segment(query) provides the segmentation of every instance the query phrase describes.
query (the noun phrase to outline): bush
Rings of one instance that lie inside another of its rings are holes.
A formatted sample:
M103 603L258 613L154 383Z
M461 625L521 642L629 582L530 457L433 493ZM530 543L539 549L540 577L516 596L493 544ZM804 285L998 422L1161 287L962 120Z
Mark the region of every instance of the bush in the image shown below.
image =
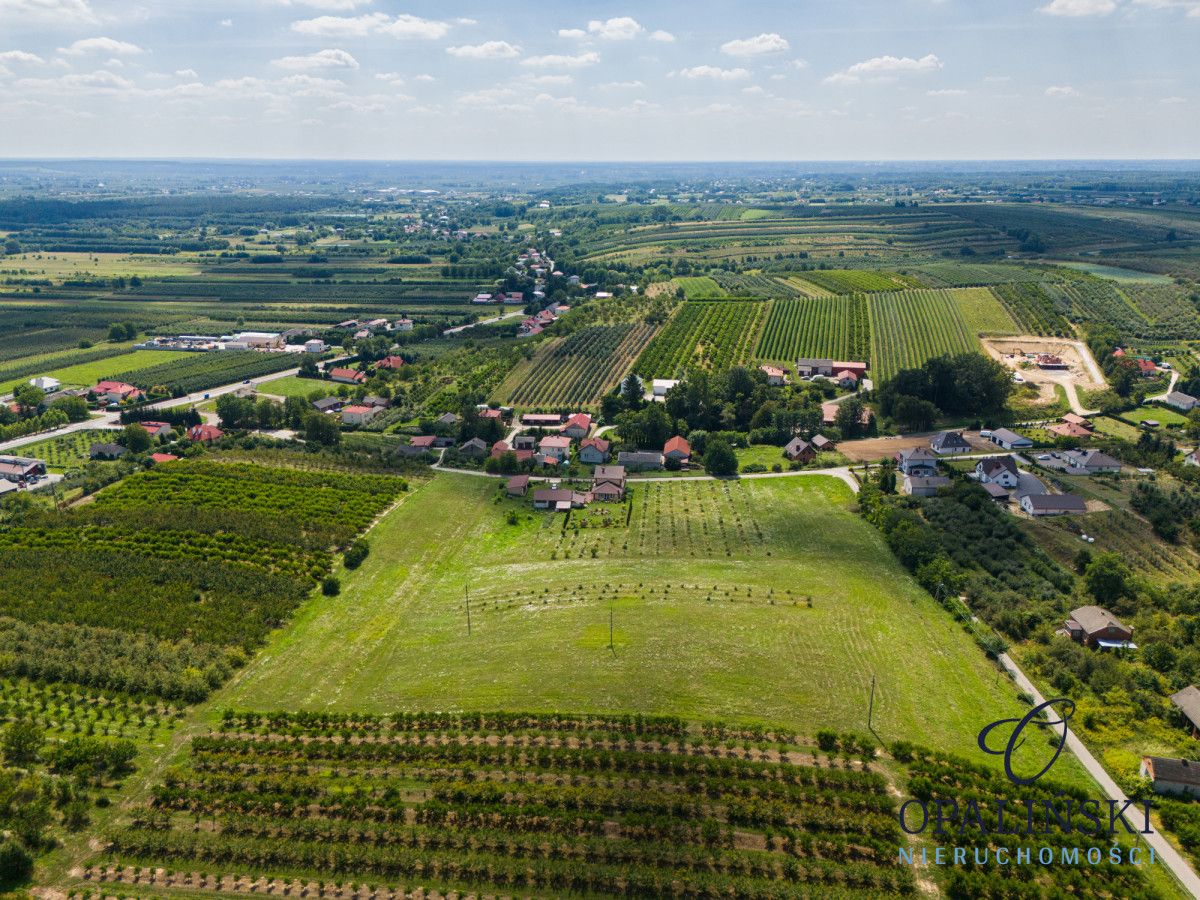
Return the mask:
M356 569L364 562L369 553L369 543L365 540L357 540L348 547L344 553L344 564L347 569Z
M836 732L824 729L819 731L816 735L818 746L822 751L828 753L836 751L838 744L838 736Z
M26 882L31 878L33 870L33 858L25 848L11 839L6 839L0 845L0 887L9 888Z
M341 587L339 579L334 576L327 576L322 582L322 591L323 595L330 597L338 595Z

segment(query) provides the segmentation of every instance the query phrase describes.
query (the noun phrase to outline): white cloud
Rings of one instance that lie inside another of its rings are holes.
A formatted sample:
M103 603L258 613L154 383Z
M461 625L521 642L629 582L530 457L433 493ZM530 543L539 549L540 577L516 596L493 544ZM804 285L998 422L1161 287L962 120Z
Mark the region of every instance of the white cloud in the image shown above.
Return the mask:
M281 6L303 6L315 9L331 11L352 11L358 7L369 5L373 0L276 0Z
M1045 96L1055 98L1070 98L1079 96L1079 92L1073 87L1068 85L1062 86L1051 86L1045 89Z
M194 70L189 68L187 69L176 70L174 74L176 77L185 78L196 79L199 77L197 72Z
M12 23L40 23L56 25L73 26L84 24L99 24L99 18L92 9L88 0L0 0L0 20Z
M405 83L405 79L399 73L393 72L387 72L385 73L378 73L374 76L376 80L382 81L397 86L401 86Z
M1188 102L1186 98L1178 96L1172 96L1170 97L1162 98L1159 102L1164 105L1177 105L1184 104Z
M342 49L324 49L311 54L302 56L288 56L273 60L272 64L277 67L293 71L308 71L335 68L348 68L355 69L359 68L359 63L352 55Z
M529 74L521 77L522 83L534 86L559 86L572 84L575 80L573 75L567 74L549 74L535 75Z
M511 88L490 88L462 94L456 99L459 104L469 106L494 106L517 96L517 92Z
M59 48L59 52L68 55L82 55L91 52L120 55L135 55L144 52L142 48L134 44L117 40L107 37L96 37L76 41L68 47Z
M232 27L233 23L233 19L228 18L220 20L219 24L222 27Z
M573 55L559 55L555 54L531 57L522 60L521 65L529 67L548 68L578 68L593 65L600 61L600 55L595 52L585 52Z
M432 83L436 81L436 78L434 76L427 74L421 74L414 77L415 81L423 83Z
M742 93L748 95L765 95L767 92L761 85L753 85L742 89Z
M789 42L777 33L763 33L751 38L730 40L721 46L721 52L734 57L747 58L787 51L791 48Z
M925 96L934 97L959 97L967 95L967 91L963 89L937 89L927 91Z
M804 59L798 58L790 61L789 67L796 70L803 70L809 68L809 62Z
M600 89L640 89L645 87L644 83L639 80L630 80L632 81L610 82L599 85Z
M433 40L443 38L451 29L447 23L404 14L392 18L385 14L377 12L348 17L324 16L292 22L292 30L305 35L327 37L364 37L370 34L383 34L403 39L418 39Z
M0 63L44 64L44 60L35 54L19 50L8 51L0 52Z
M115 93L124 92L134 87L133 82L112 72L100 70L89 73L73 73L50 79L36 79L30 78L17 80L14 84L18 89L33 92L66 94L93 93Z
M446 48L447 53L457 58L481 60L510 59L520 56L520 48L505 41L489 41L476 45L451 46Z
M455 24L462 26L471 26L479 24L476 19L465 17L460 17L455 20Z
M676 39L673 33L661 29L652 31L648 36L651 41L667 43L673 43Z
M629 40L634 38L644 31L643 26L631 17L616 17L605 20L590 20L587 27L589 33L593 34L604 40Z
M824 83L835 85L856 84L866 79L873 80L888 80L902 74L921 73L940 69L944 66L935 54L929 54L919 59L886 55L872 58L853 65L841 72L835 73L825 78Z
M1105 16L1113 12L1117 7L1116 0L1052 0L1047 4L1039 8L1039 12L1048 15L1063 17Z
M723 69L719 67L708 65L701 65L679 70L677 74L684 79L701 79L705 78L724 81L732 81L747 78L750 73L744 68Z
M570 39L582 39L587 37L587 33L584 29L574 28L568 29L558 29L558 36L560 37Z
M1186 10L1188 17L1200 18L1200 0L1133 0L1134 6L1142 6L1156 10L1167 9L1171 10L1178 9Z

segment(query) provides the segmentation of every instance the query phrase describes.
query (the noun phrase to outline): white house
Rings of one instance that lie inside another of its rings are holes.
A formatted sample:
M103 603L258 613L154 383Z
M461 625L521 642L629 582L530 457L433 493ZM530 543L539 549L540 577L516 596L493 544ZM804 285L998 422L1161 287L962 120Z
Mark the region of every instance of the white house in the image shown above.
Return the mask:
M1020 504L1023 510L1028 514L1035 517L1060 515L1086 512L1086 504L1081 496L1070 494L1028 494L1020 499Z
M1019 487L1019 475L1015 459L1011 456L987 458L976 463L975 471L978 481L984 484L995 484L1011 490Z
M47 392L57 390L60 386L60 380L49 376L41 376L31 379L29 383L33 386Z

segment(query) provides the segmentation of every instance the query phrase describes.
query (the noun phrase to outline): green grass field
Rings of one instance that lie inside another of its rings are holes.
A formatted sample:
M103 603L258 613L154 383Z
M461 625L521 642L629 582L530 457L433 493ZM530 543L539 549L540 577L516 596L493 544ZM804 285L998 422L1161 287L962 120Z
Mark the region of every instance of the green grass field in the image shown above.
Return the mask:
M714 280L707 276L696 276L692 277L678 277L674 280L684 291L686 297L690 300L697 300L721 298L727 297L728 293Z
M850 510L851 492L841 481L818 476L732 482L686 482L637 485L629 527L623 505L587 511L588 528L563 530L564 515L533 511L528 501L497 500L496 480L441 475L415 491L371 533L371 555L359 571L346 575L340 597L312 599L220 699L225 706L296 710L516 709L644 712L774 723L805 730L864 728L872 674L878 678L874 725L885 740L908 737L959 752L969 751L982 724L1018 708L1014 690L943 610L900 569L876 532ZM472 634L467 636L465 589L471 590ZM615 651L609 649L609 608L613 613ZM505 523L509 511L518 512L518 525Z
M288 376L268 381L261 385L259 392L265 394L286 397L295 396L307 399L314 392L320 392L322 396L337 395L337 384L319 379L307 378L301 378L297 376Z
M81 387L92 386L98 381L120 372L127 372L148 368L182 357L193 355L182 352L159 350L141 350L119 355L112 358L55 369L50 369L39 374L57 378L64 387ZM0 394L9 392L19 385L27 383L30 379L26 376L0 385Z

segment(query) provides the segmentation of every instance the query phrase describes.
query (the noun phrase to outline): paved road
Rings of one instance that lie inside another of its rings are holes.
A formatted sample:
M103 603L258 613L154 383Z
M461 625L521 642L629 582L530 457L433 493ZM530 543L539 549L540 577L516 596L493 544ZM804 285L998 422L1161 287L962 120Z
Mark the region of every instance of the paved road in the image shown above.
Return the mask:
M512 312L473 323L448 329L443 332L443 335L454 334L483 325L493 324L508 319L520 317L525 317L526 313L522 310Z
M1200 898L1200 879L1189 864L1159 832L1141 836L1154 850L1162 864L1168 867L1185 889L1194 897ZM1123 805L1128 799L1075 733L1067 728L1066 746L1079 760L1109 798ZM1036 705L1044 703L1045 699L1014 661L1006 654L1000 654L1000 662L1012 675L1019 688L1033 697Z

